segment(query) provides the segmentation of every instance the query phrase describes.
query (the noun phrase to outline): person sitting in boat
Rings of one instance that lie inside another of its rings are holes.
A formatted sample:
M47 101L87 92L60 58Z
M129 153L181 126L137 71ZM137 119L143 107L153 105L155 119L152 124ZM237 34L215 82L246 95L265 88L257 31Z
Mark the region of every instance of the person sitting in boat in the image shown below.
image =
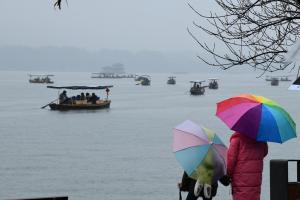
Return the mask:
M81 98L80 94L79 96L78 94L76 97L76 100L80 100Z
M68 98L66 90L64 90L59 96L59 103L61 104L65 104L69 103L69 98Z
M76 103L76 98L77 97L73 96L71 98L71 103L74 104Z
M82 92L80 96L80 100L86 100L85 94Z
M96 104L97 100L99 100L99 98L96 94L95 96L95 93L92 93L91 98L90 96L89 102L92 102L92 104Z
M89 101L91 97L89 93L87 92L85 96L87 101L89 102Z

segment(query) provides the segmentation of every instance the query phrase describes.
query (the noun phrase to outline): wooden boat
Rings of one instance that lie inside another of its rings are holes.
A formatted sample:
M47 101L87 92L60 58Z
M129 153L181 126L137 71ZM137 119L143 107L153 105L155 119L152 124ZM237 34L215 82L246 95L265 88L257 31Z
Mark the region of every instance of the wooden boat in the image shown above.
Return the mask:
M208 87L206 86L202 86L202 83L206 81L190 81L191 84L192 82L192 87L190 89L190 94L193 95L203 95L205 92L205 87Z
M47 84L51 84L55 83L51 80L50 76L51 77L55 76L53 75L33 75L29 74L29 78L30 76L29 81L31 83L36 83Z
M47 88L57 89L74 90L106 90L106 98L93 101L86 100L86 99L77 100L74 95L72 98L67 98L63 103L59 102L59 98L42 107L43 108L49 106L51 110L57 110L61 111L72 110L93 110L109 108L112 101L108 99L109 91L108 87L109 88L114 86L109 85L111 86L98 86L94 87L86 86L64 86L60 87L52 86L47 86Z
M167 82L167 84L172 84L172 85L176 84L176 80L174 79L177 77L172 77L174 76L170 77L169 78Z
M208 79L209 81L209 86L208 84L209 89L218 89L218 84L217 80L219 79L216 78L212 78Z
M52 110L62 110L60 111L67 110L92 110L108 108L110 107L111 100L100 100L99 102L98 100L96 104L81 102L83 103L77 103L79 102L72 104L74 103L69 104L65 104L53 103L49 104L49 106L51 109Z

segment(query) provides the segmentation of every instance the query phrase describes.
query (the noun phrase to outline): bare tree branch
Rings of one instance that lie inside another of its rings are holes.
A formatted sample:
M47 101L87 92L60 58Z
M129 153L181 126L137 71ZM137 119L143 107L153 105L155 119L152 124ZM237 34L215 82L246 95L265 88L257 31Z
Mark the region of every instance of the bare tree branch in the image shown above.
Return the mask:
M294 45L300 34L300 5L298 0L215 0L218 6L222 8L222 13L211 13L207 15L202 14L198 11L190 4L187 5L200 17L206 20L210 26L207 26L193 22L194 27L199 29L216 40L209 45L205 42L201 41L188 29L188 32L204 51L212 57L198 56L202 61L209 65L219 67L226 70L238 65L247 65L255 69L261 70L264 72L272 72L285 69L294 64L286 59L286 54L292 45ZM215 47L222 45L222 48Z

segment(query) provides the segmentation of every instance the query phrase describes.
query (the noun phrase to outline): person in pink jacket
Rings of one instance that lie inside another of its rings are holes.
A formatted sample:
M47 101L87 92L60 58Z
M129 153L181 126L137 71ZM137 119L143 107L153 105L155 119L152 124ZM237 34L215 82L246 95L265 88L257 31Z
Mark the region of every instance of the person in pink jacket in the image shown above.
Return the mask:
M262 181L263 161L268 152L268 147L266 142L259 142L244 135L236 132L231 136L230 140L230 144L227 155L227 172L231 179L233 200L260 200L261 186Z

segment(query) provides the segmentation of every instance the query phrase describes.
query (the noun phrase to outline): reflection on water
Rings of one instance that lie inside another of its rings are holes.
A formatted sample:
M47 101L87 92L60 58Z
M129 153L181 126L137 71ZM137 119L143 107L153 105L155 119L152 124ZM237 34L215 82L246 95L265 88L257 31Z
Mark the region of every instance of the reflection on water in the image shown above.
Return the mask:
M92 200L105 199L131 199L135 200L162 199L176 199L178 194L176 183L181 180L182 171L172 152L172 128L186 119L190 119L217 132L227 145L231 132L215 115L216 102L241 93L252 93L265 96L277 102L285 108L298 123L300 118L299 93L286 90L289 84L281 81L278 87L273 87L263 79L256 79L254 74L197 74L176 74L177 85L166 85L167 78L173 74L151 74L151 86L145 87L135 84L132 79L91 79L89 73L55 73L55 85L115 85L111 90L111 108L107 110L87 111L74 111L60 112L40 108L55 99L58 94L57 90L47 89L45 85L29 84L27 72L0 72L0 90L2 94L0 98L0 155L1 159L0 172L0 199L67 195L73 200L88 199ZM300 158L300 151L295 151L298 147L298 139L294 139L282 145L278 144L269 144L269 154L265 162L264 179L262 194L262 199L269 199L269 160L277 158ZM204 96L189 96L190 80L207 79L211 77L219 77L220 88L216 90L207 90ZM216 200L223 200L230 199L230 189L220 185ZM105 98L105 91L97 94ZM79 93L72 91L68 91L69 95Z

